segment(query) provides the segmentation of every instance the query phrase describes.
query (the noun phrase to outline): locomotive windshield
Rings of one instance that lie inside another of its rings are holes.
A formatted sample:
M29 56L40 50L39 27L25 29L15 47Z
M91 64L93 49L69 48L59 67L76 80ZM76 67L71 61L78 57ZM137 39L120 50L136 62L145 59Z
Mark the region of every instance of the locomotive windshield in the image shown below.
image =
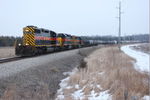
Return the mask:
M40 34L41 32L41 30L39 29L34 29L34 32Z

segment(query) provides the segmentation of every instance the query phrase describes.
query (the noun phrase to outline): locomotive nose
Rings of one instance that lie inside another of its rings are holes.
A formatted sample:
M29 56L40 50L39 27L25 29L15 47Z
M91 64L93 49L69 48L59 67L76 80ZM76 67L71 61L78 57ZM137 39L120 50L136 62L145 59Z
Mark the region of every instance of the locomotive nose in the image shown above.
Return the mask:
M34 46L35 44L34 34L34 30L29 28L25 28L24 30L23 37L23 45L26 46L31 45L29 46Z

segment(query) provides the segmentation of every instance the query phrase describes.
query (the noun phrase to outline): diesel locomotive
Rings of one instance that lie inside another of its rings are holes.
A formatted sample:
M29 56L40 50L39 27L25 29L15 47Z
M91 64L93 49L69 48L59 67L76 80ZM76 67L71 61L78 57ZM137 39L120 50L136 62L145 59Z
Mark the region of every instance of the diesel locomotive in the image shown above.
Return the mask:
M84 42L81 38L77 36L73 36L68 34L62 33L57 33L53 31L47 29L41 28L39 28L35 26L27 26L23 28L23 34L22 43L17 43L16 46L15 51L16 55L23 56L28 56L40 54L48 52L58 51L63 50L77 48L83 47L84 46Z

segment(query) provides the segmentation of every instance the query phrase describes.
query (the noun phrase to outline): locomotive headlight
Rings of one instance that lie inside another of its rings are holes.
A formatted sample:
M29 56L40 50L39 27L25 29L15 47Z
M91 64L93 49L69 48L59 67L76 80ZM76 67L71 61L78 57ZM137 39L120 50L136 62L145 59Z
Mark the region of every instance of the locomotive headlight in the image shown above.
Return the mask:
M26 28L25 32L29 32L28 28L27 30Z
M25 45L29 45L27 42Z
M20 42L18 45L21 46Z

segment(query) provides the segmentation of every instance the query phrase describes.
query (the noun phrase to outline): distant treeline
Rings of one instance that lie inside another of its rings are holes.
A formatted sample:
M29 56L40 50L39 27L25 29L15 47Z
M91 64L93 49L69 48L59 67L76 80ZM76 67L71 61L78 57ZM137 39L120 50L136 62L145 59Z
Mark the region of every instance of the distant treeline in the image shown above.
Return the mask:
M121 37L121 41L128 41L131 42L129 41L133 42L131 41L145 42L149 42L150 36L149 34L141 34L137 35L133 35L123 36ZM118 37L116 36L80 36L84 39L90 40L94 40L107 41L105 42L110 41L118 41Z
M22 41L22 38L20 37L6 36L0 36L0 47L5 46L14 46L16 42L17 43L18 43ZM121 41L126 41L131 42L135 41L140 42L149 42L149 34L142 34L138 35L133 35L121 37ZM118 41L118 37L114 36L82 36L81 35L82 39L87 40L93 40L104 41L108 42L106 41Z
M6 36L0 36L0 47L5 46L14 46L17 41L20 42L22 41L22 38L20 37Z

